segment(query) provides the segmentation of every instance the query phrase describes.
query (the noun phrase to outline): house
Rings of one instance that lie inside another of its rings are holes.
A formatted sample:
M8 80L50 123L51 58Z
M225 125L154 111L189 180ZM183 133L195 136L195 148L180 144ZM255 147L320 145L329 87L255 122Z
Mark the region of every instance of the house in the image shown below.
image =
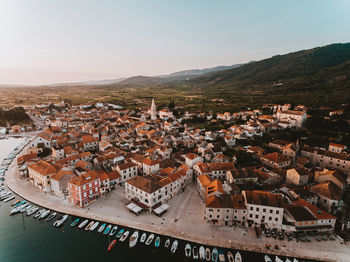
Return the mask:
M337 153L341 153L348 148L344 145L332 143L330 143L329 146L328 151L334 152Z
M81 141L83 146L83 150L86 151L87 151L94 150L92 151L98 150L98 138L96 138L91 135L84 135L83 137L82 135Z
M194 170L196 175L201 175L206 174L213 180L217 179L222 181L226 180L226 173L230 170L235 168L234 164L233 162L213 163L204 163L200 162L196 164L193 167Z
M307 119L307 115L306 112L302 111L286 110L278 110L276 114L276 118L280 121L286 121L290 122L293 127L301 127Z
M197 178L197 189L202 200L205 200L206 196L207 189L206 191L207 186L212 182L212 181L208 175L198 175Z
M206 199L206 206L204 220L209 224L211 224L221 226L227 226L231 225L232 221L232 216L233 208L232 203L231 196L226 194L221 196L213 195L211 196Z
M153 160L150 158L146 158L142 160L142 166L143 174L146 175L156 174L159 170L160 169L159 162L158 160Z
M318 183L322 183L324 182L331 181L335 184L342 190L344 190L343 189L347 183L347 175L344 174L336 170L331 170L324 168L325 169L315 171L314 181Z
M51 182L52 192L56 195L60 197L63 197L68 196L68 181L74 177L76 176L72 170L67 168L63 168L55 174L51 176Z
M191 169L196 163L201 162L203 161L202 157L201 157L194 153L188 153L185 157L185 161L186 165L190 167Z
M256 190L252 191L243 191L242 194L245 200L245 204L248 212L247 221L249 226L264 226L273 229L273 228L280 229L282 228L283 215L284 209L284 202L281 195L272 193L265 191L261 191Z
M301 185L305 185L308 183L310 175L310 173L307 169L303 168L293 168L287 170L286 179L286 183L288 184Z
M85 207L85 206L99 198L100 194L100 187L101 183L96 171L91 171L74 178L70 179L67 184L68 185L69 199L71 203L77 205L81 207Z
M233 183L237 185L241 184L250 183L257 183L258 181L258 174L256 173L254 168L244 168L240 169L232 169L226 172L226 179L229 183Z
M32 183L36 186L38 187L46 193L50 192L52 191L51 182L51 178L57 171L55 167L47 162L41 160L36 163L29 166L28 169L29 178Z
M271 153L264 155L263 154L260 158L261 163L269 167L274 168L284 169L289 167L291 163L291 160L288 158L279 153L275 152L273 153Z
M331 181L326 182L322 183L312 186L310 189L310 192L315 193L319 197L318 201L318 205L322 207L328 212L332 214L336 214L336 213L341 195L341 189L335 184Z
M119 174L121 176L120 180L122 184L124 182L127 180L132 177L137 175L138 171L137 166L135 163L129 162L125 162L125 163L117 165L115 169ZM150 172L149 174L151 174ZM151 167L150 168L151 170Z
M287 205L284 210L284 219L285 221L283 225L284 230L294 232L300 232L317 231L317 219L313 214L306 206L296 205Z

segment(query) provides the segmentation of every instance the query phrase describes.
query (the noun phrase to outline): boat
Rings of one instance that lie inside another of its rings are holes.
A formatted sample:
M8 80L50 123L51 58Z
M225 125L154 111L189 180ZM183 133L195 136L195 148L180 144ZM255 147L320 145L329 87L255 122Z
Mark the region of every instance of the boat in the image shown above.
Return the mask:
M238 252L235 254L235 262L241 262L242 260L242 258L240 252L236 251Z
M78 224L80 219L78 218L74 220L70 225L72 227L73 227Z
M165 243L165 248L168 248L170 244L170 239L167 239Z
M23 213L29 210L34 206L30 205L25 207L22 206L22 208L20 208L20 212Z
M49 216L47 217L46 221L48 222L52 220L57 214L55 211L54 213L53 213Z
M15 199L15 195L14 197L13 195L9 197L4 200L4 202L8 202L14 199Z
M285 262L293 262L288 258L286 258Z
M105 222L104 224L102 224L98 230L98 233L102 233L104 230L106 226Z
M172 245L171 248L171 252L173 255L176 251L178 247L178 242L179 241L175 240Z
M32 208L26 212L27 217L28 216L32 216L31 215L38 211L38 207L34 207Z
M120 241L123 242L125 241L129 234L129 231L128 231L124 232L124 234L120 237Z
M205 254L206 260L206 261L210 261L211 259L211 252L209 248L206 248L205 252L206 256Z
M223 251L221 250L219 250L219 261L221 262L225 262L225 256Z
M116 238L120 238L123 234L124 233L124 229L122 229L116 234Z
M160 241L161 241L159 236L158 235L155 241L155 247L157 247L157 249L160 245Z
M104 235L108 234L112 227L111 225L108 225L105 229L103 233Z
M43 219L47 217L49 215L50 211L51 210L46 210L43 212L42 213L39 218L39 219Z
M140 240L141 243L144 243L146 239L147 235L146 233L143 233Z
M148 238L147 239L145 244L148 245L150 245L154 238L154 234L150 234Z
M200 260L205 260L205 248L202 246L200 246L199 251L199 256Z
M10 215L14 215L22 211L22 209L25 209L28 205L29 204L25 204L21 206L15 208L10 211Z
M295 258L294 257L293 262L300 262Z
M34 218L39 218L41 215L46 209L42 209L34 215Z
M227 257L229 262L234 262L234 258L232 253L230 252L232 251L228 251L227 253Z
M111 230L109 234L109 236L112 236L117 232L118 226L114 226Z
M218 260L218 251L215 247L212 251L212 261L215 262Z
M271 258L267 255L264 256L264 261L267 262L272 262Z
M89 220L87 219L83 221L83 222L78 225L78 229L81 229L86 226Z
M275 262L282 262L284 261L277 256L275 256Z
M193 246L192 252L193 258L194 259L198 259L198 251L196 246Z
M187 257L191 257L191 248L190 244L187 243L185 247L185 256Z
M60 219L54 222L53 225L55 227L59 227L64 224L65 221L67 220L68 216L67 214L65 215Z
M115 246L116 242L115 238L109 245L108 247L108 251L109 251Z
M87 231L91 229L90 228L94 225L94 221L92 221L86 226L85 230Z
M92 227L90 229L91 233L93 231L98 227L99 223L97 220Z
M138 231L135 231L131 236L129 239L129 248L130 248L134 247L137 243L138 239L139 236Z

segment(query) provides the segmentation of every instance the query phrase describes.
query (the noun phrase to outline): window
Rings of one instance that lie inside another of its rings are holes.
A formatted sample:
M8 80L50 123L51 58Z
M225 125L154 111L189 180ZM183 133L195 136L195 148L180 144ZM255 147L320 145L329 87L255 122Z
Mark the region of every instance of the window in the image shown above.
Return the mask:
M266 212L266 208L265 209L264 207L263 212Z
M258 219L259 217L259 215L255 215L255 218Z
M274 213L273 212L273 210L270 210L270 214Z
M84 184L83 189L84 190L86 190L86 186Z
M276 223L278 220L278 218L275 218Z
M256 208L256 211L259 211L259 208Z
M276 210L276 214L279 214L279 210Z
M253 207L250 207L250 210L253 210Z

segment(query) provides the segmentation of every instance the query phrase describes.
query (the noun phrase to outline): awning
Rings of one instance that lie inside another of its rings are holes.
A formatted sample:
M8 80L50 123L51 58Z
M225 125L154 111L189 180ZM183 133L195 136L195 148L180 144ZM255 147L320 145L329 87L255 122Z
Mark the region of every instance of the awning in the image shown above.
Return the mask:
M159 216L163 215L167 210L170 206L166 204L164 204L159 207L153 210L154 213Z
M131 204L127 205L127 207L129 210L131 212L137 215L142 212L143 209L137 205L133 203L129 203Z

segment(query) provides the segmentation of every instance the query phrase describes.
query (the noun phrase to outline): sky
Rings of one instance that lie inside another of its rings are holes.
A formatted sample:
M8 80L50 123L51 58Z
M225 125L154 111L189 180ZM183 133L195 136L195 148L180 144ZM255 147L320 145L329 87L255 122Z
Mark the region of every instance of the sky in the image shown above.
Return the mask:
M341 42L350 42L350 0L173 0L0 0L0 84L42 84L118 78L139 75L159 75L187 69L202 68L248 62L290 52Z

